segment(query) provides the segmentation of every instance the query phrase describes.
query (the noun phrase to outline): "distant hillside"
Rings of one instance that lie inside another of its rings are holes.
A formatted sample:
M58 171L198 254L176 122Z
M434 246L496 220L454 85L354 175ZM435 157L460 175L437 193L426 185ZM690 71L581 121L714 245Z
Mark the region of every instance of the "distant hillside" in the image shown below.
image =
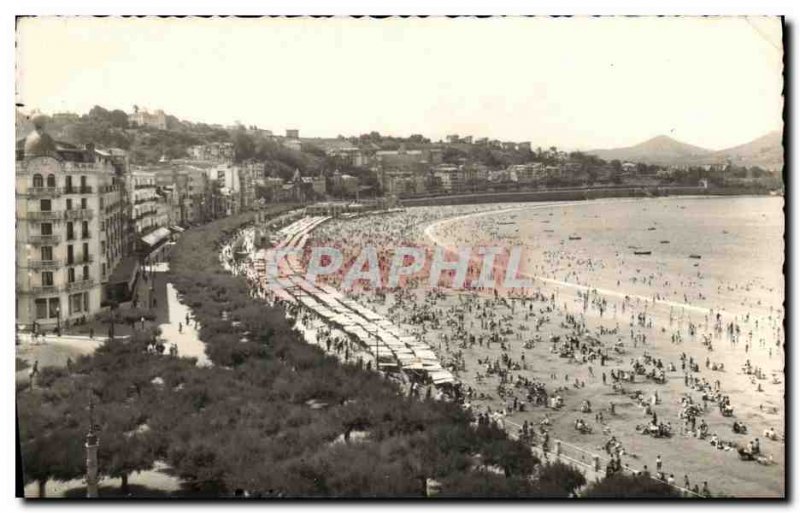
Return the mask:
M662 135L634 146L612 149L590 150L585 153L595 155L607 161L614 160L638 162L661 165L698 165L730 162L734 165L748 167L758 166L765 169L780 170L783 164L782 132L775 131L747 143L730 148L715 151L687 144Z
M591 150L585 153L595 155L607 161L615 160L638 162L661 165L673 165L703 158L713 153L711 150L683 143L667 136L662 135L633 146L613 149Z
M750 167L757 166L767 169L779 170L783 167L784 161L783 157L784 151L782 140L782 133L779 131L774 131L747 143L730 148L718 151L713 154L713 158L717 161L729 161L735 165Z

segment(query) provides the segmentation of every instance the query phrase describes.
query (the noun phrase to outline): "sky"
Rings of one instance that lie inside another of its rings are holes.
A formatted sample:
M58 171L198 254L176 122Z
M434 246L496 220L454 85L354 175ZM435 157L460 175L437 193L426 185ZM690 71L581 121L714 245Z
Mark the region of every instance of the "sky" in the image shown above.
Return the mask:
M701 147L720 149L740 144L782 127L782 31L779 18L628 18L457 18L398 19L224 18L201 19L40 17L22 19L17 26L16 99L28 111L85 113L94 105L131 111L134 106L163 110L182 119L229 125L237 121L282 133L288 128L299 128L302 137L331 137L376 131L391 135L422 134L436 141L451 133L531 143L535 146L569 149L597 149L632 145L661 134Z

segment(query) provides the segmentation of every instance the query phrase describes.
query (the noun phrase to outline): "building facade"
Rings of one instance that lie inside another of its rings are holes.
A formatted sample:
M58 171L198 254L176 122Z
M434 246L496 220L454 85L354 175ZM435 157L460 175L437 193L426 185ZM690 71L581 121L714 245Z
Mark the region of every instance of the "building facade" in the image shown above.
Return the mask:
M231 161L234 159L234 147L233 143L227 142L220 142L194 146L193 146L188 149L189 157L195 160L206 161L216 161L220 162Z
M141 127L150 127L165 130L167 129L167 117L163 110L157 110L152 113L135 107L133 113L128 115L128 120L131 125Z
M54 329L88 318L99 311L105 298L104 288L110 275L125 254L124 178L114 159L90 146L82 148L54 141L44 129L44 117L36 117L34 121L35 130L18 146L16 166L16 315L18 324L39 330Z

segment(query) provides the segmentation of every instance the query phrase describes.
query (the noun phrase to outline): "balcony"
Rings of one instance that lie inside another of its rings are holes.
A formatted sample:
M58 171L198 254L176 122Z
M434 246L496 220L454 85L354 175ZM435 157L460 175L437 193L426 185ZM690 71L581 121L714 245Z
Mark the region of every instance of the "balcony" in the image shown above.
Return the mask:
M92 219L93 215L93 211L86 209L75 209L71 210L65 210L65 218L69 220L84 219Z
M154 211L144 211L146 212L142 212L135 216L133 218L134 221L139 221L144 219L149 216L154 216L158 212Z
M61 238L57 235L33 235L28 238L29 243L37 245L54 245L59 244Z
M25 218L30 220L37 221L44 221L61 220L63 216L63 213L59 211L30 211L25 214Z
M56 187L32 187L27 190L27 196L32 198L51 197L57 197L61 195L63 189Z
M94 285L94 280L90 278L91 279L86 279L66 284L66 290L69 292L84 290L92 288Z
M94 259L92 255L85 255L80 259L76 259L76 263L79 264L93 263Z
M65 194L92 194L92 186L67 186L64 191Z
M43 285L39 286L31 287L30 292L35 295L52 294L57 293L61 291L61 287L54 285Z
M83 240L87 240L91 238L91 234L87 232L84 232L81 239Z
M28 267L32 269L55 269L61 266L61 260L28 260Z

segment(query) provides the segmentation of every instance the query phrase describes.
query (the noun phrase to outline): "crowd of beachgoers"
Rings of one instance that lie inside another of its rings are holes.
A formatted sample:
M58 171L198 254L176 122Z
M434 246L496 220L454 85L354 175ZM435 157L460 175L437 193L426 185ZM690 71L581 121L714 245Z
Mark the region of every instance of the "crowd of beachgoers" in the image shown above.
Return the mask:
M460 247L502 243L530 245L533 239L549 237L560 241L530 252L520 271L531 283L526 288L478 287L468 290L447 288L448 273L432 288L426 271L407 278L397 287L375 288L364 282L346 293L429 344L463 387L465 404L479 415L492 418L546 449L554 437L591 452L601 451L608 470L624 467L650 473L689 490L711 487L713 492L734 495L766 496L783 494L784 365L783 292L742 269L731 276L705 275L696 267L655 266L645 275L629 263L634 252L608 251L587 255L570 248L571 233L557 231L564 223L543 224L539 233L531 233L531 218L553 220L553 215L577 215L566 205L507 204L411 208L387 215L330 220L313 230L309 246L336 246L350 262L367 246L378 247L381 268L388 267L393 249L407 244L426 248L430 255L436 246L450 249L453 256ZM333 288L341 288L344 272L317 278ZM480 271L480 262L471 263L467 281L474 280Z

